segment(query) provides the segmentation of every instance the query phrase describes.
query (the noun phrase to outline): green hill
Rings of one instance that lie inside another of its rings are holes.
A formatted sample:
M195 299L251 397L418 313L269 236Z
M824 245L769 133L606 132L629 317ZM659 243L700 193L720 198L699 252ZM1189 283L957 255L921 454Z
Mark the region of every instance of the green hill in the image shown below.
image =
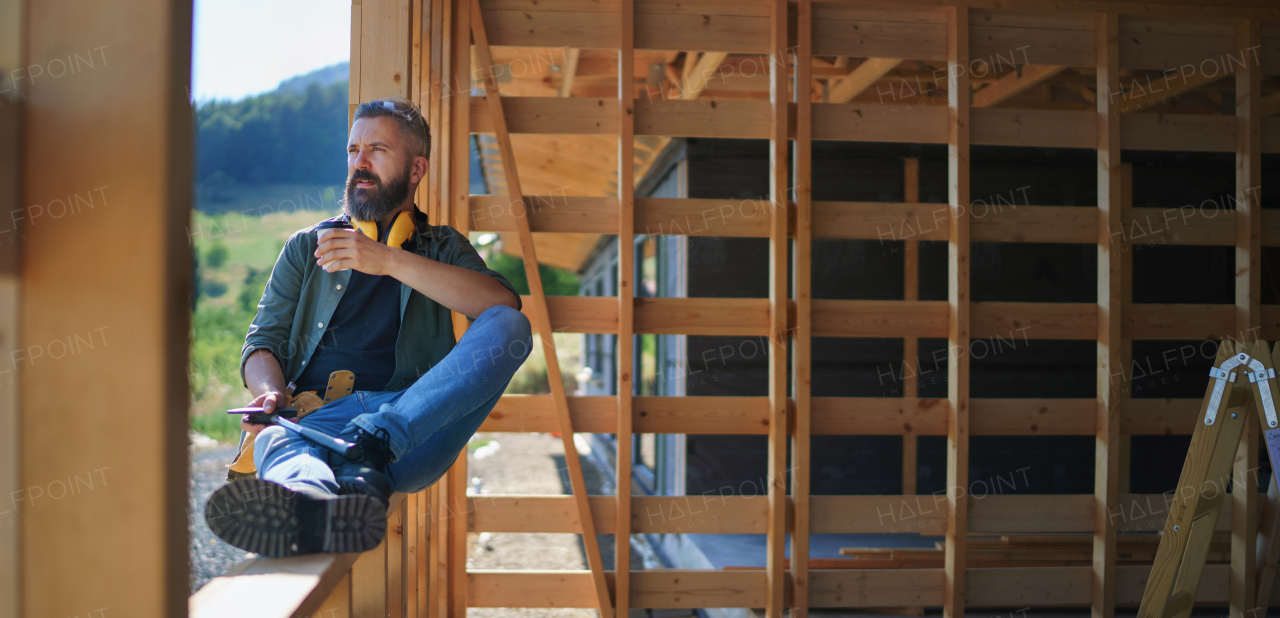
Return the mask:
M347 133L348 64L342 63L287 80L273 91L238 101L211 101L197 108L197 208L210 213L237 210L237 199L256 190L243 185L291 185L302 188L295 195L313 194L325 187L341 186L346 174L344 147Z

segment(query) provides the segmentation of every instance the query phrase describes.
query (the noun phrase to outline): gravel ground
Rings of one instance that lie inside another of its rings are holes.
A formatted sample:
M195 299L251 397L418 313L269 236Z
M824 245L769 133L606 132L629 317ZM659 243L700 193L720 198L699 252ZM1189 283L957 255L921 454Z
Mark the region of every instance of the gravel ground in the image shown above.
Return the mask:
M490 456L479 459L474 452L469 459L468 476L472 479L473 491L483 494L517 494L562 495L571 492L561 438L547 434L480 433L477 437L495 440L501 446ZM582 543L575 534L525 533L484 533L468 535L471 541L467 567L474 569L499 569L576 570L588 568ZM481 618L594 618L599 612L588 609L541 609L475 608L468 610L468 617ZM600 494L603 479L589 460L583 459L583 468L589 494ZM613 535L599 535L603 563L613 565Z
M226 474L225 466L232 460L236 451L236 444L219 444L205 439L195 441L190 450L189 502L190 574L191 589L193 593L214 577L223 573L233 565L252 555L231 546L217 538L208 527L203 516L205 504L212 493L225 482Z

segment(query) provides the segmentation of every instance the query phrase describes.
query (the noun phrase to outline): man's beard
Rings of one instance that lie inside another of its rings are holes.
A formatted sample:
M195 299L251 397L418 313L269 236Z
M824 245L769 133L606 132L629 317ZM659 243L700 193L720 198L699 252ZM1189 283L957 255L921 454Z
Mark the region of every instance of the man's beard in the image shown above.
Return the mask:
M412 170L407 165L404 174L385 184L367 170L356 170L348 180L345 191L344 210L351 218L362 221L378 222L404 202L409 195L409 178ZM374 188L357 189L356 184L361 181L368 181L377 184Z

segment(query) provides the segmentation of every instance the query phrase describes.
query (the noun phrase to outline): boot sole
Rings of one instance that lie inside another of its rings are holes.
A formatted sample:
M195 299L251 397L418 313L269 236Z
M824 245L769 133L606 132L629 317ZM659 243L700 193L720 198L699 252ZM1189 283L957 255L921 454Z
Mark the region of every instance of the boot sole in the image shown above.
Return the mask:
M205 520L214 534L234 547L268 557L281 557L321 552L332 553L368 551L375 548L384 538L386 530L385 509L372 497L365 495L346 495L331 499L317 499L275 483L255 478L233 481L215 491L206 505Z

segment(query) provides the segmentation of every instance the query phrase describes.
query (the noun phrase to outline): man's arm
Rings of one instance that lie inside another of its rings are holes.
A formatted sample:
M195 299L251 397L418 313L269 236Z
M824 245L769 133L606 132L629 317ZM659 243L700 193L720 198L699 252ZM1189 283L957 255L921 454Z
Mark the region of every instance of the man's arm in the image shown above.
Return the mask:
M287 387L281 366L273 354L265 349L257 349L251 353L245 365L245 375L249 390L255 399L267 394L282 394Z
M389 274L447 308L474 319L492 306L503 305L518 309L516 296L492 277L463 267L446 264L406 251L393 251L392 266Z
M474 319L490 307L503 305L519 309L518 297L494 278L471 269L444 263L375 242L357 232L339 229L329 229L320 231L318 238L320 244L315 254L321 267L328 273L351 268L372 275L389 275L447 308Z
M285 404L286 400L284 392L287 387L279 362L271 352L265 349L257 349L250 353L244 367L246 382L254 398L250 406L262 406L265 413L272 413L276 408ZM241 428L252 434L258 434L267 425L250 424L242 420Z

